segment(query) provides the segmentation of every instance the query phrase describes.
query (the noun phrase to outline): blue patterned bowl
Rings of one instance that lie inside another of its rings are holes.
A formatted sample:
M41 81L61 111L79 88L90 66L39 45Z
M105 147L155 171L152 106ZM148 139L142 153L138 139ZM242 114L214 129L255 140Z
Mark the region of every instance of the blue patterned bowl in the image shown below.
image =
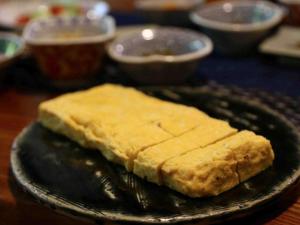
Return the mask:
M173 26L187 26L191 25L189 18L189 14L191 10L203 4L206 0L161 0L157 1L149 0L135 0L134 4L136 9L140 14L141 16L145 18L148 22L157 24Z
M119 62L122 69L133 79L141 83L152 84L173 84L182 82L196 70L199 60L211 53L213 47L209 38L202 34L185 29L166 27L158 27L156 28L149 28L127 34L118 38L108 46L108 52L111 58Z
M0 85L5 78L6 72L5 74L2 70L4 69L11 64L15 60L23 54L24 50L24 44L21 38L15 34L14 33L4 32L0 32Z
M243 53L255 48L259 41L275 26L280 23L284 16L284 9L270 2L261 0L255 1L247 0L229 1L231 0L208 4L192 12L190 16L192 21L203 29L203 32L212 38L218 52L225 53Z

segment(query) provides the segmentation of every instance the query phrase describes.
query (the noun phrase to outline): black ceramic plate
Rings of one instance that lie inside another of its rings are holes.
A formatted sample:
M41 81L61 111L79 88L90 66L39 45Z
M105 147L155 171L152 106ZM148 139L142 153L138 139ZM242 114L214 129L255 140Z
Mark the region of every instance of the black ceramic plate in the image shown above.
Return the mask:
M214 222L224 218L232 218L250 213L263 207L297 181L300 173L300 140L295 128L284 118L261 105L249 102L245 99L236 99L232 96L204 91L199 89L182 88L180 89L149 89L144 91L160 98L195 106L214 117L227 120L235 127L242 129L249 129L265 136L271 140L276 156L273 166L255 177L216 197L193 199L180 194L167 188L146 182L127 172L121 167L111 163L104 159L99 152L83 149L73 142L44 128L37 123L30 124L15 140L11 154L11 163L13 174L22 187L43 203L65 213L95 220L107 219L120 221L150 223L171 223L196 220L204 222Z

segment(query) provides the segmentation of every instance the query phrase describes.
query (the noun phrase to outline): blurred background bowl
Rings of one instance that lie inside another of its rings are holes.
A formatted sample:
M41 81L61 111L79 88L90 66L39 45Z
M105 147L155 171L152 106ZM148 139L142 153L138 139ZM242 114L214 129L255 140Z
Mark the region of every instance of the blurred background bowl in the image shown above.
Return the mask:
M146 22L154 23L162 25L181 26L187 26L191 24L189 18L189 14L192 9L194 9L204 3L205 0L148 0L135 0L135 7L140 14L142 16L148 21Z
M211 37L215 45L215 48L217 52L228 54L244 54L256 48L257 44L267 35L270 30L280 23L283 18L285 10L273 3L266 1L258 1L240 0L238 1L225 1L207 4L191 13L191 20L196 24L202 28L204 33Z
M23 38L35 57L43 73L52 80L71 81L69 80L78 81L85 80L95 76L100 69L101 69L103 57L105 53L105 44L115 36L115 23L113 18L109 16L98 19L91 19L84 17L59 18L59 17L43 20L37 20L32 22L26 26L23 34Z
M20 56L23 54L24 50L24 44L21 38L15 34L14 33L4 32L0 32L0 83L2 82L5 77L5 73L2 71Z
M283 6L287 7L287 8L289 12L287 15L286 19L286 23L290 25L300 26L300 0L279 0L277 1L283 5Z
M211 53L213 47L209 38L202 34L190 30L171 27L158 27L154 28L149 28L121 36L108 45L108 52L111 58L119 62L121 69L127 73L132 79L140 83L147 84L178 84L184 82L190 75L194 73L200 60Z
M16 0L4 0L0 2L0 26L2 27L19 30L22 30L27 23L35 19L47 18L57 16L62 17L87 16L91 15L101 17L107 14L110 9L109 5L106 2L98 0L28 0L24 1Z

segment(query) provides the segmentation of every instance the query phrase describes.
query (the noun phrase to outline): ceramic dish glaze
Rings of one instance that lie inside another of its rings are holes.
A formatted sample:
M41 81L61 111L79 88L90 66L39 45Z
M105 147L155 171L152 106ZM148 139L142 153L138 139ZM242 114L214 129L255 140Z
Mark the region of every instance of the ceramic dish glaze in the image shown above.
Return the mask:
M222 53L243 53L252 49L269 31L281 21L284 15L284 10L273 3L266 1L253 1L249 0L233 1L224 1L208 4L192 12L190 16L192 21L197 25L201 27L205 33L212 38L217 50Z
M60 17L48 19L35 20L26 26L23 33L23 38L33 53L41 69L46 76L53 80L60 80L64 81L69 80L77 80L80 82L94 76L98 72L102 65L102 60L105 53L105 44L115 36L115 23L113 18L109 16L106 16L99 19L91 19L84 17L76 17L64 18Z
M300 58L300 29L296 27L288 26L283 26L279 29L278 33L271 37L265 40L260 46L260 51L267 54L277 55L278 56L291 57L299 60Z
M203 4L206 0L161 0L157 1L149 0L136 0L134 5L137 10L141 15L143 17L151 23L155 23L163 25L186 26L190 24L189 18L189 14L191 10L196 8Z
M266 207L296 183L300 175L300 139L295 127L283 117L260 104L252 102L248 99L237 99L233 96L222 93L190 88L165 89L155 88L144 90L148 93L160 98L195 106L215 117L229 121L231 125L240 129L249 129L270 139L275 152L275 160L272 166L258 175L232 189L218 196L214 197L193 199L161 186L156 185L143 180L128 172L122 167L105 160L98 151L86 150L69 140L46 129L37 123L30 124L15 140L11 154L11 167L14 175L20 185L40 202L60 212L96 221L104 219L119 221L127 221L129 225L135 222L168 224L178 222L197 221L204 224L218 222L250 214Z
M109 10L109 6L106 2L102 1L92 0L84 0L86 1L78 0L67 1L63 0L45 0L41 1L33 0L28 0L20 2L19 0L4 0L0 2L0 25L8 28L21 30L27 23L35 19L46 18L57 16L69 17L72 16L96 16L101 17L107 14Z
M19 57L24 53L24 44L21 38L15 34L14 33L4 32L0 32L0 86L4 79L5 80L6 75L3 71L3 70L16 60Z
M4 32L0 32L0 69L2 69L11 63L11 62L22 54L24 50L24 44L21 38L15 34L14 33Z
M153 28L147 28L120 36L108 46L108 52L111 58L119 62L122 69L133 79L141 83L152 84L168 84L181 83L194 72L200 60L211 53L213 47L209 38L202 34L190 30L171 27L155 27Z
M300 1L298 0L278 0L279 4L280 3L288 9L288 11L289 11L285 20L289 25L300 26Z

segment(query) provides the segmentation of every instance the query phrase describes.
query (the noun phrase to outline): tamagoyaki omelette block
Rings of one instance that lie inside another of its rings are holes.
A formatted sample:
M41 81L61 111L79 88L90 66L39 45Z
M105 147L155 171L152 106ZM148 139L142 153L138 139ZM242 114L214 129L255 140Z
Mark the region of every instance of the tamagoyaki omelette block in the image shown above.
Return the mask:
M163 184L186 195L193 197L214 196L230 189L238 184L262 171L271 165L274 158L274 156L270 142L262 136L255 135L252 131L243 131L204 148L196 149L185 154L171 159L164 163L161 169Z
M214 119L195 108L160 100L144 94L136 90L115 85L103 85L87 90L69 94L41 103L39 107L39 121L46 127L58 133L63 134L86 148L98 149L108 160L123 165L130 171L134 170L137 175L145 177L150 181L165 185L173 189L192 197L198 197L216 195L233 187L239 183L255 175L272 164L274 156L270 142L261 136L257 136L253 132L245 131L236 134L236 129L230 127L226 122Z
M156 123L164 130L172 135L176 136L180 135L189 130L192 129L200 124L202 120L209 116L193 107L173 103L154 98L132 88L109 84L107 84L86 90L63 95L54 99L41 103L40 110L47 110L47 108L58 108L54 106L60 105L60 107L64 107L64 104L68 103L72 103L72 104L76 110L80 107L85 107L88 111L96 113L106 111L107 115L115 116L116 115L134 117L145 123Z
M204 113L194 108L167 102L146 95L131 88L125 88L114 85L103 85L86 91L82 91L64 95L54 99L42 103L39 108L39 121L45 126L54 131L65 135L85 147L99 149L105 157L110 160L126 166L129 171L132 171L133 161L139 152L146 148L162 142L193 128L209 117Z
M180 135L189 130L197 126L203 119L208 118L208 115L201 111L193 107L188 106L165 101L152 97L134 89L134 88L123 87L118 85L106 84L83 92L80 98L80 93L75 96L78 103L86 105L94 109L106 105L112 108L116 111L120 111L120 109L128 114L134 115L136 117L145 122L151 122L159 124L159 126L167 132L175 136Z
M161 129L160 127L153 123L145 123L141 122L135 118L126 117L114 115L108 115L99 113L95 114L83 106L75 110L77 108L72 104L66 103L57 108L48 107L40 110L39 117L40 122L46 127L56 132L64 135L75 141L84 147L98 149L109 160L124 165L128 170L132 171L132 163L138 151L173 137L173 136ZM63 110L59 110L62 106Z
M231 127L227 122L211 118L207 118L197 127L187 132L182 135L168 140L162 143L150 147L139 153L137 157L134 162L134 173L139 176L157 184L162 184L161 175L160 171L163 164L168 160L175 157L186 153L196 148L203 147L216 142L225 138L233 134L237 133L237 130Z

